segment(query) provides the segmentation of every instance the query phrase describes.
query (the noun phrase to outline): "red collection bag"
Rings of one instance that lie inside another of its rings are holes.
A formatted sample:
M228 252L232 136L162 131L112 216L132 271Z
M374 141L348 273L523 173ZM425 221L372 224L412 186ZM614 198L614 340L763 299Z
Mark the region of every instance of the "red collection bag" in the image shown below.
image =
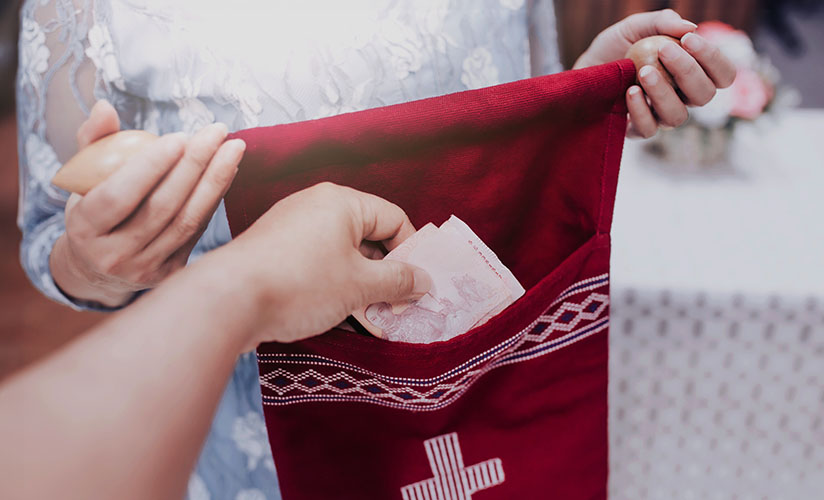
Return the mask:
M265 419L284 499L516 499L553 498L568 500L607 498L607 396L609 231L626 123L625 92L636 76L630 60L307 122L244 130L233 135L247 141L247 152L225 201L232 234L239 234L282 197L325 180L382 196L403 208L417 227L458 215L488 244L528 290L524 296L490 321L452 340L430 344L395 343L338 329L295 344L263 344L257 349Z

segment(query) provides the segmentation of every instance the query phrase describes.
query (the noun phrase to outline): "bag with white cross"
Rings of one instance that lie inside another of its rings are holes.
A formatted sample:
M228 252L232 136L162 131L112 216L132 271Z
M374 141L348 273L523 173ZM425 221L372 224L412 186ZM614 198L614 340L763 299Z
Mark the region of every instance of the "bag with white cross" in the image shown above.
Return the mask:
M625 92L636 76L631 61L622 62L305 122L244 130L233 135L247 141L247 151L225 203L233 235L239 234L274 203L292 193L322 181L330 181L383 197L404 208L416 227L442 223L454 214L487 244L526 292L497 308L468 331L427 343L398 342L342 327L294 344L267 343L257 348L264 412L283 499L402 499L407 500L553 498L568 500L607 498L607 386L610 226L626 123Z

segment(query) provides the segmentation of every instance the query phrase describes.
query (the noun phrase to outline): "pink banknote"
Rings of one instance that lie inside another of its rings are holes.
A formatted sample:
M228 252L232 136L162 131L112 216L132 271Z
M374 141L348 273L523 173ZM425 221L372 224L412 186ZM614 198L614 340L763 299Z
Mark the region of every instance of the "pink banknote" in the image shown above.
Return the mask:
M484 323L523 295L524 290L515 277L464 222L453 216L439 227L428 223L384 258L409 262L426 270L432 278L433 286L429 293L417 301L401 304L374 304L352 314L373 335L392 341L415 343L428 343L448 340Z

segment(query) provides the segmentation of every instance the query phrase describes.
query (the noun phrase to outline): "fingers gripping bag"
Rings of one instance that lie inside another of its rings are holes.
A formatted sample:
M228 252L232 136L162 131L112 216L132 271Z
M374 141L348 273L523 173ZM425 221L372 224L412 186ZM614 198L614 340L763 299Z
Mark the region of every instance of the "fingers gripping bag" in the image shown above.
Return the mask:
M321 181L329 181L378 195L403 207L416 227L444 222L454 213L492 249L526 289L526 294L486 323L448 341L425 344L394 342L337 328L301 343L263 343L257 350L263 404L268 433L284 499L454 499L606 499L607 475L607 358L608 354L610 225L626 124L625 92L636 76L629 59L605 65L305 122L245 130L233 134L247 142L247 151L225 202L233 236L242 232L278 200Z

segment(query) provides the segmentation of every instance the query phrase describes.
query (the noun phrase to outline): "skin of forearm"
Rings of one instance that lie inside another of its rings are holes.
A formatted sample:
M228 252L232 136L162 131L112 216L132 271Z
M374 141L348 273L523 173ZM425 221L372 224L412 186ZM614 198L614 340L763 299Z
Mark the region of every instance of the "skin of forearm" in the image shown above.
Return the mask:
M190 472L206 436L216 408L239 353L249 346L261 304L248 284L255 281L240 278L230 259L221 259L221 255L209 255L190 268L176 273L162 286L73 342L70 346L7 380L0 388L0 433L3 437L0 465L5 477L0 486L0 497L20 499L37 498L182 498Z

